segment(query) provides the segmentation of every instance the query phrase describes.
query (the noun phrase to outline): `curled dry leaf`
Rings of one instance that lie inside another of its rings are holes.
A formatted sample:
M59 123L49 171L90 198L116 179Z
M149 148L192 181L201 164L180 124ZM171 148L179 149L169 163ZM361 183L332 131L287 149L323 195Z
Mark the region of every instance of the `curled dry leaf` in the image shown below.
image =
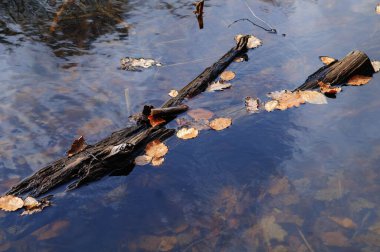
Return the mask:
M361 75L355 75L353 76L348 80L347 85L356 86L364 85L368 83L372 78L373 77Z
M141 166L147 165L148 164L152 161L152 157L147 155L142 155L135 158L135 164Z
M269 112L273 112L271 111L275 110L279 103L277 100L272 100L267 102L266 101L264 108L265 106L265 110Z
M318 83L320 87L320 91L324 94L330 95L334 95L341 92L342 88L340 87L333 87L329 84L326 84L320 81Z
M69 151L67 151L68 158L80 152L86 148L87 146L87 145L83 136L82 136L75 140L74 141Z
M148 118L151 125L153 127L160 125L166 122L165 120L159 117L155 117L151 115L149 115Z
M205 109L200 108L198 109L193 109L187 112L188 115L195 120L207 120L211 119L214 114L210 111Z
M38 206L39 205L41 204L34 198L29 196L24 200L24 206L26 209L30 209Z
M158 166L162 165L164 161L164 157L156 158L156 157L152 159L152 165L154 166Z
M173 97L173 98L178 96L178 91L176 90L172 90L167 94L171 97Z
M339 225L345 228L350 229L355 229L357 227L356 223L352 220L348 218L343 218L331 216L331 217L328 218L333 221Z
M223 130L231 126L232 122L232 119L230 118L219 118L212 120L210 123L210 127L213 129L218 131Z
M380 61L373 61L371 62L375 72L376 72L376 73L380 71Z
M176 135L177 135L178 138L185 140L196 138L198 136L199 132L197 129L193 128L183 128L179 130Z
M231 87L232 85L229 83L222 83L218 81L219 82L215 82L210 85L206 90L207 92L222 91L225 89L227 89Z
M248 49L253 49L258 47L262 45L262 41L256 37L252 35L250 35L248 39L247 46ZM245 35L239 34L235 36L235 40L237 44L240 40L240 39Z
M158 158L162 157L167 154L168 150L168 147L163 143L158 140L154 140L148 144L147 145L145 150L147 155L153 158Z
M253 112L255 113L259 111L260 104L260 100L258 98L246 97L245 100L245 106L247 111L249 112Z
M220 78L224 81L229 81L235 78L235 76L236 76L234 72L230 71L224 71L220 76Z
M321 61L323 64L328 65L338 60L335 60L337 59L327 56L321 56L319 57Z
M51 206L51 203L49 199L52 197L48 196L40 200L40 202L39 202L35 199L31 197L27 197L24 201L24 206L25 210L21 213L22 217L24 215L29 215L40 212L45 208Z
M9 195L5 196L0 197L0 209L4 210L5 211L15 211L23 207L24 205L24 201L20 198L15 196Z
M309 103L314 104L327 104L327 100L325 95L321 93L316 91L311 91L308 90L304 91L298 91L301 95L302 99Z

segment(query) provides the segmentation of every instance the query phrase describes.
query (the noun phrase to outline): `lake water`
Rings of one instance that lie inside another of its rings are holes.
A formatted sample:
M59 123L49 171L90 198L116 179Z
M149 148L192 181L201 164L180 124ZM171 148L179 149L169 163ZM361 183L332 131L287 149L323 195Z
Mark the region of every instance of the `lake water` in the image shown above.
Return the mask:
M234 46L234 36L240 33L253 34L263 40L263 46L249 53L249 62L233 63L228 69L236 73L232 88L223 92L205 93L187 102L191 108L202 108L212 111L216 117L233 117L233 126L223 131L202 131L197 139L186 141L173 137L164 142L170 148L162 167L137 166L129 176L108 177L66 194L63 186L54 191L53 206L33 215L21 216L17 213L0 212L0 251L298 251L380 251L380 186L378 182L380 170L380 75L375 75L369 84L361 87L345 87L336 99L328 99L328 105L306 105L285 111L251 114L244 112L244 97L254 96L265 100L266 92L295 88L322 65L318 57L322 55L341 58L354 49L363 50L372 60L380 60L380 15L375 13L376 1L300 0L255 0L205 1L204 30L199 30L191 1L98 1L91 12L77 15L83 6L76 1L64 10L74 14L63 16L60 22L54 25L54 1L43 1L44 8L14 0L0 4L0 192L5 192L9 187L47 164L64 155L74 139L83 134L90 144L129 124L128 116L141 110L144 104L160 105L167 99L170 89L180 89ZM153 58L163 63L163 67L148 69L142 72L128 72L119 69L120 59L127 56ZM254 19L247 5L260 17L277 29L278 35L268 33L244 21L227 28L233 21L242 18ZM15 2L24 7L24 14L15 15Z

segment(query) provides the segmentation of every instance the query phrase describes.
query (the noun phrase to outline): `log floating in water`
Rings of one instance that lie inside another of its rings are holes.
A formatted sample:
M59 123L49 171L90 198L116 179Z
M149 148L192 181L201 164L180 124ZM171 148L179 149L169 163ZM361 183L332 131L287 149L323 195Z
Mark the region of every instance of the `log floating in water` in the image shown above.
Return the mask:
M68 189L73 189L111 174L128 174L133 170L135 157L141 154L147 143L156 139L164 140L173 135L175 130L167 129L162 125L153 128L144 122L135 126L129 127L113 133L108 137L92 146L89 146L82 151L70 157L64 157L41 169L29 177L25 179L10 189L6 194L18 195L23 194L29 194L35 197L44 194L57 187L64 184L69 183ZM154 109L150 106L144 106L144 110L142 114L146 116L152 112L160 114L172 113L171 120L174 119L176 114L187 109L182 103L184 99L196 96L205 90L211 82L215 80L234 59L246 53L248 49L247 44L249 36L243 36L236 45L215 63L209 67L192 81L179 91L178 96L170 99L159 109Z

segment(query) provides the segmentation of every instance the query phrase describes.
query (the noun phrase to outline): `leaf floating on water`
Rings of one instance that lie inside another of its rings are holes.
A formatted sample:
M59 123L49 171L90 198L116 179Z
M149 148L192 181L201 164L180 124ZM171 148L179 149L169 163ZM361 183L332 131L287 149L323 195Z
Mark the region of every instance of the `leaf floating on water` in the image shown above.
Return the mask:
M245 105L246 109L248 112L252 112L255 113L259 111L260 104L260 100L258 98L246 97L245 100Z
M328 218L333 221L339 225L345 228L350 229L355 229L357 226L351 219L347 218L343 218L331 216L331 217Z
M229 81L235 78L235 76L236 76L234 72L230 71L224 71L220 76L221 80L225 81Z
M223 130L231 126L232 122L232 119L230 118L219 118L212 120L210 123L210 127L213 129L218 131Z
M274 239L280 242L283 241L287 234L287 233L279 224L275 223L276 220L274 216L269 216L271 217L264 217L260 222L261 228L263 232L264 237L267 243L269 244L270 240Z
M178 91L176 90L172 90L167 94L171 97L173 97L173 98L178 96Z
M253 49L258 47L262 45L262 41L256 37L252 35L251 34L248 40L247 47L249 49Z
M158 158L162 157L168 153L168 147L163 143L158 140L154 140L148 144L147 145L145 150L147 155L153 158Z
M326 84L320 81L318 83L320 87L320 91L324 94L330 95L334 95L341 92L342 90L342 88L340 87L333 87L329 84Z
M187 114L195 120L208 120L213 117L214 113L210 111L205 109L200 108L198 109L193 109L187 112Z
M177 135L178 138L185 140L192 139L197 137L199 133L197 129L193 128L183 128L179 130L176 135Z
M121 64L121 69L129 71L140 71L143 69L149 68L153 66L162 66L162 64L158 62L153 59L136 58L126 57L124 58L122 58L120 62Z
M149 115L148 118L151 125L153 127L160 125L166 122L165 120L159 117L155 117L151 115Z
M87 146L87 145L83 136L82 136L75 140L74 141L69 151L67 151L67 156L70 157L80 152L86 148Z
M348 80L347 85L356 86L364 85L368 83L372 78L373 77L361 75L355 75L353 76Z
M376 72L376 73L380 71L380 61L373 61L371 62L375 72Z
M328 246L346 247L350 245L348 238L341 233L339 232L324 232L326 233L322 233L321 238L324 244Z
M379 3L376 8L376 13L379 14L380 14L380 3Z
M229 83L222 83L218 81L219 82L215 82L210 85L206 90L207 92L222 91L225 89L227 89L231 87L232 85Z
M27 197L24 201L24 206L25 210L21 213L21 216L25 215L29 215L40 212L45 208L51 206L51 202L49 201L50 197L49 196L44 198L39 202L35 199L31 197Z
M152 159L152 165L154 166L158 166L162 165L164 161L164 157L156 158L156 157Z
M324 65L328 65L338 60L335 60L337 59L327 56L321 56L319 57L321 61Z
M295 107L299 107L301 104L305 103L305 101L301 95L300 92L293 92L286 90L282 90L284 91L270 93L267 95L273 99L278 101L278 106L277 104L276 109L285 110L289 108Z
M265 106L265 110L269 112L273 112L271 111L275 110L279 103L277 100L272 100L267 102L266 101L264 108Z
M28 196L24 201L24 206L26 209L30 209L36 207L40 204L35 198Z
M299 91L299 92L301 95L302 99L309 103L314 104L327 104L327 100L325 95L321 93L316 91L311 91L307 90L305 91Z
M142 155L135 158L135 164L141 166L147 165L148 164L152 161L152 157L147 155Z
M20 198L15 196L9 195L5 196L0 197L0 209L6 211L15 211L23 207L24 205L24 201Z

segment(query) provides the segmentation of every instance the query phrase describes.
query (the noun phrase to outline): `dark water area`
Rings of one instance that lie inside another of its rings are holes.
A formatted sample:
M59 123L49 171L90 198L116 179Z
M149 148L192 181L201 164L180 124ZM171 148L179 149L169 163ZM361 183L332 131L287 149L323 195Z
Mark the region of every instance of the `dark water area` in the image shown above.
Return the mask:
M317 58L323 54L340 59L353 49L363 50L372 60L380 60L380 15L375 13L376 1L287 0L283 1L256 0L247 2L256 14L278 30L278 35L270 34L243 21L227 28L236 19L253 17L244 0L206 1L203 30L199 30L191 1L96 1L86 10L86 1L75 1L66 8L60 22L53 22L62 5L53 1L31 1L9 0L0 3L0 193L5 192L11 186L45 165L63 156L75 138L83 134L89 143L94 143L129 124L128 116L141 110L144 104L162 105L171 89L180 89L234 46L234 35L241 33L251 33L263 40L263 46L249 52L249 62L233 63L228 69L236 73L232 88L223 92L205 93L187 102L191 108L203 108L214 112L215 117L233 117L233 126L223 131L202 131L197 139L186 141L173 137L164 142L170 148L162 167L138 166L127 176L108 177L72 192L64 192L64 186L54 191L53 206L35 215L21 216L17 213L0 212L0 251L380 251L380 186L378 182L380 170L380 117L380 76L375 74L369 85L358 87L345 87L336 99L328 99L328 105L306 105L285 111L251 114L244 112L244 97L255 96L264 99L267 92L295 88L323 64ZM126 56L152 58L164 63L162 67L146 69L142 72L129 72L119 69L120 59ZM173 121L169 126L178 127Z

